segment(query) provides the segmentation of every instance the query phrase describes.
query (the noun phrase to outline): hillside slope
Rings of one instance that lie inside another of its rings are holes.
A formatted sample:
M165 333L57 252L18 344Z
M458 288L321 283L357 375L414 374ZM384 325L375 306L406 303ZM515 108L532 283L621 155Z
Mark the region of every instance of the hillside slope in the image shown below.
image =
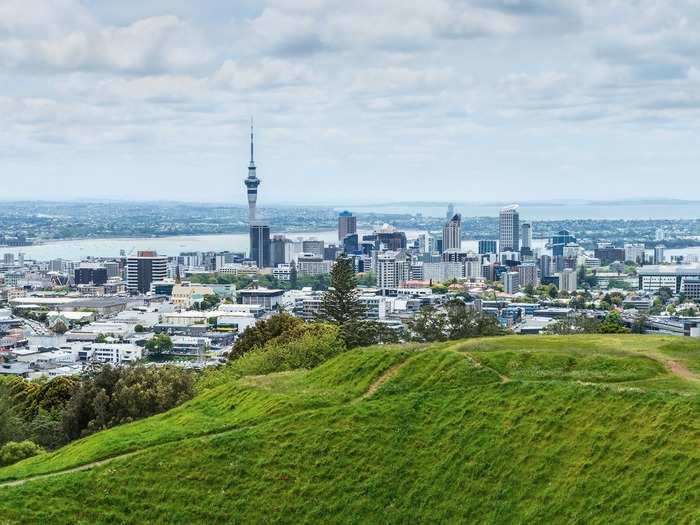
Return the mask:
M572 523L695 522L700 520L700 343L686 339L642 336L576 336L568 337L507 337L416 346L373 348L350 351L313 370L246 378L224 384L165 414L95 434L48 455L33 458L0 470L0 522L56 523L147 522L188 523L433 523L437 522L522 523Z

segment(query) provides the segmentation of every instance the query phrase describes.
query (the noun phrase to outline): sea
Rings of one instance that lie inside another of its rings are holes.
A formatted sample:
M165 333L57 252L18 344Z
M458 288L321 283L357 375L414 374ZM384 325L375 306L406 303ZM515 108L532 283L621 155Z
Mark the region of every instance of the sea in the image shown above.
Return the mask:
M60 259L78 261L89 257L115 257L134 254L138 251L153 250L163 255L173 256L185 252L222 251L245 252L249 247L249 237L247 233L196 235L166 237L82 239L55 241L24 247L0 247L0 253L23 253L27 259L40 260ZM564 220L574 217L580 219L633 219L648 220L700 218L700 203L682 201L669 203L559 203L525 204L520 207L521 220ZM348 207L353 213L418 214L433 217L445 217L446 206L407 203ZM465 204L455 203L455 211L467 217L482 216L497 217L501 204ZM288 238L319 239L331 244L337 242L337 230L285 233ZM666 250L666 259L673 255L700 254L700 246ZM478 241L463 241L462 249L476 251ZM545 239L533 239L534 248L544 248ZM411 230L406 232L408 239L415 238L421 231Z

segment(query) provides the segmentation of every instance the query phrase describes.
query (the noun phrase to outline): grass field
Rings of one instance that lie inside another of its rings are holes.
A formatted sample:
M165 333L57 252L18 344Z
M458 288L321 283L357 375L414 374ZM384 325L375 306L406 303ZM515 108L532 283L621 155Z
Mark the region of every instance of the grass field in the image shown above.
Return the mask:
M232 380L210 390L168 413L98 433L56 451L0 470L0 523L425 523L448 522L501 523L692 523L700 521L700 342L688 338L629 336L514 337L468 340L434 345L369 348L348 352L315 369Z

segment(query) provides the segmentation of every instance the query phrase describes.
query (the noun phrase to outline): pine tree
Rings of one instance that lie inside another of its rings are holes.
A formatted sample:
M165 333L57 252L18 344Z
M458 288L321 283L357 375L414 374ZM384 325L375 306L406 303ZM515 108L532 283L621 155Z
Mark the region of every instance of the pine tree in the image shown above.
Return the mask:
M295 290L298 284L298 274L295 262L292 260L290 264L290 287Z
M336 261L331 274L331 286L323 296L318 316L320 320L338 325L340 329L340 334L348 347L358 346L366 343L366 336L365 323L366 309L359 299L359 293L356 288L357 282L351 260L345 256L341 256Z

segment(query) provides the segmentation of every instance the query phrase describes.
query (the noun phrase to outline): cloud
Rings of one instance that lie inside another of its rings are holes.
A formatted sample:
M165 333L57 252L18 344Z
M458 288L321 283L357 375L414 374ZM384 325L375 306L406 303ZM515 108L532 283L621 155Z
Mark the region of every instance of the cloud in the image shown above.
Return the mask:
M212 77L211 82L216 88L239 90L267 89L304 84L312 81L313 75L310 69L304 65L286 60L272 58L246 62L231 60L226 60Z
M42 18L43 22L20 25L21 31L0 37L0 63L6 67L36 72L47 71L109 71L135 74L198 70L208 63L212 56L203 38L187 23L172 15L162 15L139 20L127 26L100 26L86 16L79 17L68 24L61 26ZM0 13L5 27L15 18L16 11ZM40 31L42 25L46 26L46 33Z

